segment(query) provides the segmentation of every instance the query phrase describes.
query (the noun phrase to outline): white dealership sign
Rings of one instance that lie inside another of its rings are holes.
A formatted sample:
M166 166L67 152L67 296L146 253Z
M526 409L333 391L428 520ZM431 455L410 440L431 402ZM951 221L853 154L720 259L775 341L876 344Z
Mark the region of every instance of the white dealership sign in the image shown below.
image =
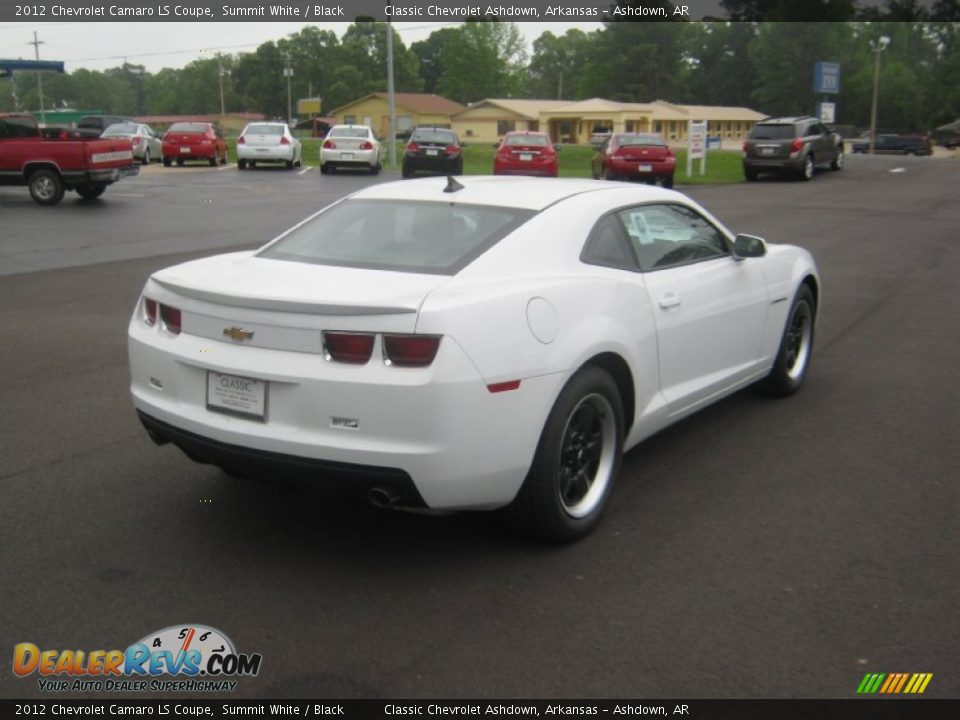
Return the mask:
M700 158L700 174L704 176L706 168L706 147L707 125L707 121L695 121L691 120L689 123L688 136L687 173L688 177L692 176L692 161L696 158Z

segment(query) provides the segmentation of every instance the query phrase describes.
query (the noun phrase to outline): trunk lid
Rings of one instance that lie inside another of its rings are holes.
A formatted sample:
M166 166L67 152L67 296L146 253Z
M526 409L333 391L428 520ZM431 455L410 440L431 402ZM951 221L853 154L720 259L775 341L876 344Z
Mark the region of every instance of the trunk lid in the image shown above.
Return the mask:
M420 306L429 293L450 279L446 276L391 272L339 267L261 258L245 252L202 259L159 271L152 276L144 294L181 310L183 333L225 342L238 342L247 346L315 353L322 352L321 331L326 330L411 333L415 331Z

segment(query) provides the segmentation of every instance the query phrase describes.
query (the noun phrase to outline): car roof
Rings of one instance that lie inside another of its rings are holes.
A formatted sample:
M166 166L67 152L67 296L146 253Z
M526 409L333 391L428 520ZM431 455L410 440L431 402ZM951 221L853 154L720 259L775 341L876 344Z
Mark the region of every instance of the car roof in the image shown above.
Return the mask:
M397 200L452 202L467 204L522 208L538 211L569 198L586 193L622 193L625 188L630 191L630 202L640 203L661 200L676 200L677 193L653 186L627 184L584 179L517 177L507 176L461 176L452 180L461 188L453 192L443 192L450 181L447 177L434 177L385 183L371 186L351 195L348 199Z
M792 116L790 117L769 117L759 121L755 124L763 125L772 124L793 124L806 121L815 120L815 118L808 116Z

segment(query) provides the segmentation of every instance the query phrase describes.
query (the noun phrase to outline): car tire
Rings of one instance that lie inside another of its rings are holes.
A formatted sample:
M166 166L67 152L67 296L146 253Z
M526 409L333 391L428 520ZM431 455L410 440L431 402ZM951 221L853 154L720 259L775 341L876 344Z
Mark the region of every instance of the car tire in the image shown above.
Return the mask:
M211 167L216 167L218 163L218 159L216 156L212 156L214 157L209 158L208 162Z
M804 181L811 181L815 172L814 157L809 153L804 156L803 162L799 174L800 179Z
M590 366L575 374L563 388L547 419L529 472L516 498L506 510L507 519L523 533L552 542L571 542L588 534L599 521L619 471L623 449L623 409L619 390L610 375L600 368Z
M247 161L243 159L238 159L237 164L238 169L241 170L246 170L247 166Z
M149 164L151 160L149 148L145 150L144 156L141 161L142 166L143 165L149 165Z
M286 161L285 164L286 169L291 170L294 168L295 164L293 160L289 161Z
M453 175L458 176L463 176L463 159L459 160L454 169Z
M172 163L172 159L166 156L162 158L162 162L164 167L170 167Z
M183 167L185 162L183 158L177 158L176 161L176 165L179 167Z
M86 183L75 188L79 196L86 200L92 200L101 196L106 188L106 184L102 183Z
M617 179L617 175L608 168L603 170L603 176L605 180L611 181Z
M379 163L375 165L371 166L369 173L375 176L379 174L381 169L381 167Z
M830 166L831 170L835 171L839 171L843 168L844 158L844 154L841 149L834 158Z
M402 177L406 179L414 177L414 172L406 165L404 164L401 171Z
M321 174L325 175L329 173L329 168L328 164L324 163L320 163L320 170Z
M787 317L778 352L773 368L763 382L764 389L775 396L787 396L796 392L800 387L807 373L811 359L814 337L816 310L813 294L808 284L802 284L796 294Z
M663 177L661 181L662 187L666 189L672 189L674 184L674 179L672 175L668 177Z
M35 171L29 176L28 187L31 198L40 205L55 205L61 201L65 192L65 188L61 177L56 171L47 169L40 169Z
M755 170L745 167L744 168L744 174L746 181L751 182L755 181L759 178L759 173Z

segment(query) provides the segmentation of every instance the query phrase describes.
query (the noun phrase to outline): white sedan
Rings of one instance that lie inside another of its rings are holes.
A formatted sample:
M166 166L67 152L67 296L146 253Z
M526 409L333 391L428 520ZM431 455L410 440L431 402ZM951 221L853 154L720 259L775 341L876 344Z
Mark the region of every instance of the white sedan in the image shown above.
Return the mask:
M559 542L576 539L594 528L608 500L625 450L690 413L759 380L775 394L788 395L802 385L811 356L821 286L812 256L804 249L732 233L696 202L672 190L590 180L440 177L371 186L325 208L258 250L200 259L156 272L147 281L128 327L133 404L154 441L175 443L193 460L216 464L234 475L303 469L318 478L329 472L362 482L374 504L436 510L501 508L524 531Z
M335 125L329 129L320 150L320 169L322 174L328 174L338 169L349 168L365 170L374 175L378 174L382 168L382 163L385 149L370 127L361 125Z
M243 170L249 167L256 167L257 163L277 162L284 163L289 170L302 164L302 148L300 140L295 137L286 123L280 122L257 122L248 124L237 139L236 150L238 169Z

